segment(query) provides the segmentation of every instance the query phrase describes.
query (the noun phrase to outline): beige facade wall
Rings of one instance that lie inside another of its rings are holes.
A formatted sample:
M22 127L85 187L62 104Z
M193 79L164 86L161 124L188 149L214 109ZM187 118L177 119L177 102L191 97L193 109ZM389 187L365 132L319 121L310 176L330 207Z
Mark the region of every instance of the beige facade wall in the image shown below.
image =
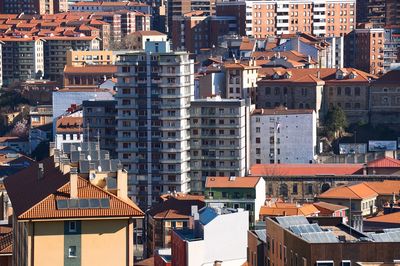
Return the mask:
M127 225L127 220L104 220L98 221L82 221L82 236L81 240L82 248L81 266L102 265L127 265L127 258L128 260L126 245L128 238ZM133 232L129 232L129 234L133 234ZM131 246L133 249L133 241Z
M85 64L108 65L115 64L116 59L116 55L111 51L72 51L70 50L66 52L67 62L67 66L81 66Z
M42 222L34 223L32 233L34 234L33 241L33 251L34 261L34 265L44 265L42 266L51 265L64 265L64 222L60 221L61 222Z

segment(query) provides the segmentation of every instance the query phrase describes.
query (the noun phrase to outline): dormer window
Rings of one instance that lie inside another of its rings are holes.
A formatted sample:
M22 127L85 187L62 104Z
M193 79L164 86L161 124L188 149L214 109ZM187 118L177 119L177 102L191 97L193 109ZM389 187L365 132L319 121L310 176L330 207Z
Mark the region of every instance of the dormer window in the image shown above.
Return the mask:
M350 80L351 79L353 79L357 77L357 74L353 72L349 75Z
M338 69L340 70L337 70L336 75L336 79L340 80L344 79L345 75L345 74L342 70Z
M292 75L291 74L290 72L286 72L284 76L285 79L290 79Z
M274 73L273 75L273 79L279 79L280 77L281 76L277 73Z

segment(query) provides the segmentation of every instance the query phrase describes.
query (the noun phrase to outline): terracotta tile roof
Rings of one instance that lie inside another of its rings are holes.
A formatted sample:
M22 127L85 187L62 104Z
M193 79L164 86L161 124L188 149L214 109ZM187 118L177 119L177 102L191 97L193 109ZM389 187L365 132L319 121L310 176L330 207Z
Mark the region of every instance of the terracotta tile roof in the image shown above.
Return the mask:
M91 208L87 209L57 209L56 204L56 200L63 199L69 199L70 193L69 175L64 175L54 166L53 157L49 157L41 162L44 166L44 175L42 179L37 179L38 167L37 163L23 170L12 176L7 177L4 181L6 188L13 206L14 212L17 217L22 220L43 219L84 218L119 217L127 217L144 216L143 212L131 201L125 201L106 191L90 183L88 180L78 177L78 199L93 198L108 198L110 201L110 208L105 208L95 209Z
M204 198L203 199L188 197L176 197L172 196L166 200L153 206L147 213L155 219L188 219L191 215L191 206L197 205L199 210L205 206Z
M297 215L312 216L317 214L320 212L313 204L309 204L297 205L294 203L281 203L277 202L275 203L274 203L270 206L262 206L260 209L260 215L263 216L288 216Z
M400 160L397 160L389 157L385 157L367 163L367 167L382 168L400 168Z
M257 185L261 178L262 177L251 176L253 177L235 177L232 181L231 179L230 181L231 177L207 177L205 185L206 188L253 188Z
M56 133L82 133L83 131L83 117L62 117L57 120L56 125Z
M255 164L251 166L251 174L257 176L306 176L329 175L347 175L362 174L363 164Z
M79 74L88 73L108 73L113 74L117 72L117 66L111 65L87 65L79 67L75 66L65 66L64 71L64 73L75 73Z
M0 256L4 256L8 255L10 256L12 255L13 245L13 235L12 231L8 231L10 232L0 234Z
M364 183L360 183L355 185L349 186L344 186L332 188L318 196L319 199L327 199L331 198L344 199L355 199L359 200L372 198L378 196L378 194L372 189Z
M261 67L259 66L258 66L240 63L241 62L234 63L236 62L227 62L223 64L223 67L227 69L258 69Z
M141 261L135 262L135 266L154 266L154 257L150 257L150 258L145 259Z
M274 109L254 109L252 113L252 115L288 115L307 114L313 114L314 110L310 109L290 109L280 108L276 108Z
M385 180L382 182L364 182L366 185L380 195L384 195L388 196L393 195L394 192L397 196L397 194L400 193L400 181L390 180Z
M348 209L348 207L340 205L333 204L321 201L320 202L316 202L312 204L322 213L320 214L331 214L335 212L340 210L344 210Z
M385 214L387 215L382 215L374 217L369 218L368 217L366 221L371 222L387 223L394 224L400 224L400 212L393 212L395 213Z
M242 42L241 42L239 50L244 51L249 51L253 50L255 43L256 42L252 41L245 37L243 37Z

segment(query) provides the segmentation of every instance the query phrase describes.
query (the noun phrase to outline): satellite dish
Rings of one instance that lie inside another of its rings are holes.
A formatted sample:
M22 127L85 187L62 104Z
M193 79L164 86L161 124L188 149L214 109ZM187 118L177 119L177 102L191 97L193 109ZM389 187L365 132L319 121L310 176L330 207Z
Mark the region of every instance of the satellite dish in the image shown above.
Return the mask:
M96 174L95 173L91 173L90 176L90 180L92 180L96 178Z
M88 162L89 161L91 161L91 156L89 154L87 157Z
M82 148L80 147L77 148L78 151L82 151Z
M98 168L98 172L102 172L102 168L99 164Z

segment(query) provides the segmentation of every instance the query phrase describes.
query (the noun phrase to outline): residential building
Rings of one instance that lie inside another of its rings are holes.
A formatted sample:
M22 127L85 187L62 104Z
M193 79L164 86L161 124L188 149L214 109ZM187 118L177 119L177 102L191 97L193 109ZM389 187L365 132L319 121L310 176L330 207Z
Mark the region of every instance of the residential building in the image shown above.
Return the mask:
M99 171L90 167L90 177L78 172L78 168L71 167L69 159L57 161L61 158L50 157L7 178L4 182L13 207L13 232L14 236L13 255L13 263L19 265L63 265L70 264L93 265L108 265L112 264L125 265L133 265L135 248L134 243L134 225L138 219L142 219L144 214L127 196L127 173L120 168L112 173L104 169ZM112 178L115 186L114 188L111 183ZM52 252L48 252L50 246ZM111 165L110 160L107 167ZM83 169L82 164L79 168ZM108 252L112 252L105 256Z
M84 50L86 51L79 50L75 51L69 50L65 52L67 56L66 59L66 66L72 66L77 67L75 66L96 65L114 65L116 62L118 54L126 53L127 51L121 50L123 51L99 50Z
M225 84L226 80L225 77L225 73L222 69L222 66L217 63L209 66L205 69L201 69L199 73L197 73L198 86L198 90L195 89L195 99L203 99L208 97L212 97L218 95L225 99L225 88L226 88Z
M286 217L268 218L266 224L267 232L266 251L265 255L268 262L275 265L280 265L284 263L291 266L295 265L300 262L306 265L318 265L357 264L355 262L366 261L372 264L381 261L395 261L400 255L397 249L400 244L396 237L390 243L385 240L391 233L387 232L379 233L374 233L368 235L353 229L347 225L343 224L340 217L327 218L321 219L311 217L307 219L303 216L288 216ZM364 263L360 265L369 265Z
M256 109L252 112L250 120L250 143L251 141L250 165L256 164L281 163L307 163L315 161L317 152L317 117L314 110L304 109L296 109L277 108L273 109Z
M54 10L54 6L57 1L51 0L28 0L23 2L10 0L4 0L0 5L0 9L1 13L12 14L22 14L20 13L29 14L53 14Z
M249 223L248 212L241 209L235 210L231 209L206 207L194 214L194 224L193 229L174 230L172 236L172 254L171 265L178 266L191 265L195 266L206 265L216 263L228 263L232 265L242 265L246 262L247 234ZM229 243L229 247L225 244Z
M44 74L44 53L43 40L38 38L30 37L23 38L13 37L0 37L0 42L2 42L2 76L4 85L12 84L16 82L42 78Z
M385 30L381 28L372 28L372 24L363 24L362 27L355 29L349 33L346 37L346 60L345 65L350 67L350 66L375 75L380 75L384 73L384 58L385 36Z
M344 36L334 37L319 37L304 33L296 33L298 34L289 35L285 41L284 34L280 39L281 44L280 44L271 50L276 51L282 52L289 51L296 51L300 53L310 57L313 61L317 62L319 68L343 68L344 64Z
M226 98L231 99L251 99L254 103L255 101L257 85L258 70L261 66L256 66L254 61L250 60L247 64L239 62L235 60L234 62L227 62L222 66L225 72L226 82Z
M151 14L151 7L148 5L140 2L106 1L93 2L91 1L82 1L69 5L69 11L73 12L77 11L84 12L114 12L122 10L134 11L140 12L146 14Z
M52 93L58 88L57 83L52 81L40 79L29 79L22 82L18 82L13 89L21 93L22 97L28 101L30 105L48 105L52 103Z
M3 48L4 43L0 41L0 63L1 61L0 66L0 89L3 85L3 71L2 60L3 62L2 57L2 46Z
M249 230L248 233L248 249L247 260L248 266L257 266L266 265L265 259L266 237L266 229L260 229L258 230Z
M200 49L216 47L222 41L222 37L229 34L232 35L237 33L237 26L236 17L232 16L210 16L206 14L209 12L201 11L193 11L182 15L183 16L174 17L172 27L171 35L174 49L186 49L187 51L199 53Z
M245 176L250 166L249 149L249 127L250 107L245 100L231 99L222 99L218 97L204 99L191 101L190 123L191 139L190 138L191 178L191 193L203 194L206 177L211 176Z
M126 37L135 32L140 31L150 31L150 15L147 14L149 13L138 12L134 12L124 9L123 10L115 11L115 13L117 13L121 15L121 35L122 37ZM135 2L131 2L129 3L133 3Z
M236 16L239 24L239 31L241 35L253 36L256 38L262 38L284 34L294 34L298 32L302 32L319 36L335 37L342 36L354 29L356 24L356 0L349 0L338 2L330 0L318 1L297 1L293 3L284 3L276 0L267 2L263 1L233 0L235 1L223 0L216 3L216 14L219 16Z
M116 141L116 121L115 117L117 113L116 105L118 101L112 100L102 100L94 101L86 100L82 102L83 116L83 128L87 129L84 135L88 140L94 142L98 141L101 149L109 151L111 158L116 158L117 156L116 150L117 146Z
M315 110L317 117L317 121L323 118L330 108L334 106L338 106L342 108L346 114L348 123L355 123L359 121L369 121L369 109L368 94L371 81L378 77L353 68L331 69L287 69L277 68L264 71L265 77L258 81L256 104L256 108L272 108L282 106L292 109L311 109Z
M9 226L1 226L0 231L0 259L0 264L6 266L12 266L12 255L13 237L12 228Z
M171 243L172 231L176 229L185 229L190 227L192 212L193 205L198 209L202 209L205 205L204 196L195 196L187 194L170 192L172 193L161 196L162 201L153 206L146 214L147 224L147 235L146 244L147 242L146 250L147 256L151 256L155 255L155 251L164 248L171 248Z
M57 36L51 37L44 37L44 61L45 77L51 80L57 81L62 84L63 72L65 66L67 62L66 57L66 50L100 50L100 41L98 37L87 36L83 36L79 33L78 36L68 37Z
M76 109L78 105L81 105L83 101L88 100L114 100L113 95L114 92L107 89L93 89L87 88L83 89L79 88L71 89L66 88L53 92L52 99L52 104L53 108L52 113L53 133L54 135L57 118L68 113L68 108L75 107L71 109Z
M194 63L187 52L171 52L167 42L147 42L145 51L127 53L119 57L117 76L118 81L116 97L118 101L117 106L118 111L117 120L117 150L119 158L129 172L129 194L142 206L151 206L158 198L162 194L168 191L174 191L186 193L190 191L190 151L189 139L190 133L190 102L194 96Z
M320 211L313 204L309 203L302 204L296 203L291 203L268 200L265 205L261 206L259 213L259 221L265 221L267 217L289 216L298 215L302 215L306 217L315 217L319 216Z
M399 3L395 0L372 0L368 1L357 1L357 22L368 22L373 23L374 27L381 28L387 26L399 24L400 16L397 11L400 6L398 5Z
M384 71L385 73L391 70L391 66L396 63L399 62L400 56L400 27L398 26L387 26L386 28L385 26L384 41L384 53L383 57L384 61Z
M83 126L83 120L82 116L78 117L65 116L58 119L56 124L55 139L55 148L59 150L63 150L63 145L66 143L81 143L84 141L83 134L84 129Z
M254 227L256 223L260 218L260 208L264 205L266 196L265 187L266 189L265 181L260 177L238 177L232 176L230 177L207 177L205 188L206 204L209 206L215 206L239 209L239 208L244 209L249 212L249 223L250 227Z
M11 136L7 136L3 137L0 137L0 147L8 147L15 150L16 151L25 154L29 154L30 150L29 146L29 142L27 138L23 137Z
M194 11L199 11L204 12L204 15L207 16L214 15L215 10L215 6L216 0L191 0L182 2L178 0L172 0L165 3L167 7L165 12L166 18L166 28L170 37L173 31L173 30L177 30L173 25L174 19L181 17L185 14Z
M74 66L68 66L68 65L64 67L63 75L64 83L63 81L64 87L72 89L75 88L99 88L100 84L109 79L113 78L118 68L114 65L96 65Z
M167 40L167 35L163 33L156 31L152 30L149 30L145 31L137 31L133 33L129 34L132 42L130 45L132 50L145 50L146 42L150 41L153 42L166 42Z
M399 118L400 110L400 91L399 80L400 70L392 70L387 73L381 77L371 84L369 98L370 118L370 122L375 125L384 124L390 126L394 126L400 122Z

